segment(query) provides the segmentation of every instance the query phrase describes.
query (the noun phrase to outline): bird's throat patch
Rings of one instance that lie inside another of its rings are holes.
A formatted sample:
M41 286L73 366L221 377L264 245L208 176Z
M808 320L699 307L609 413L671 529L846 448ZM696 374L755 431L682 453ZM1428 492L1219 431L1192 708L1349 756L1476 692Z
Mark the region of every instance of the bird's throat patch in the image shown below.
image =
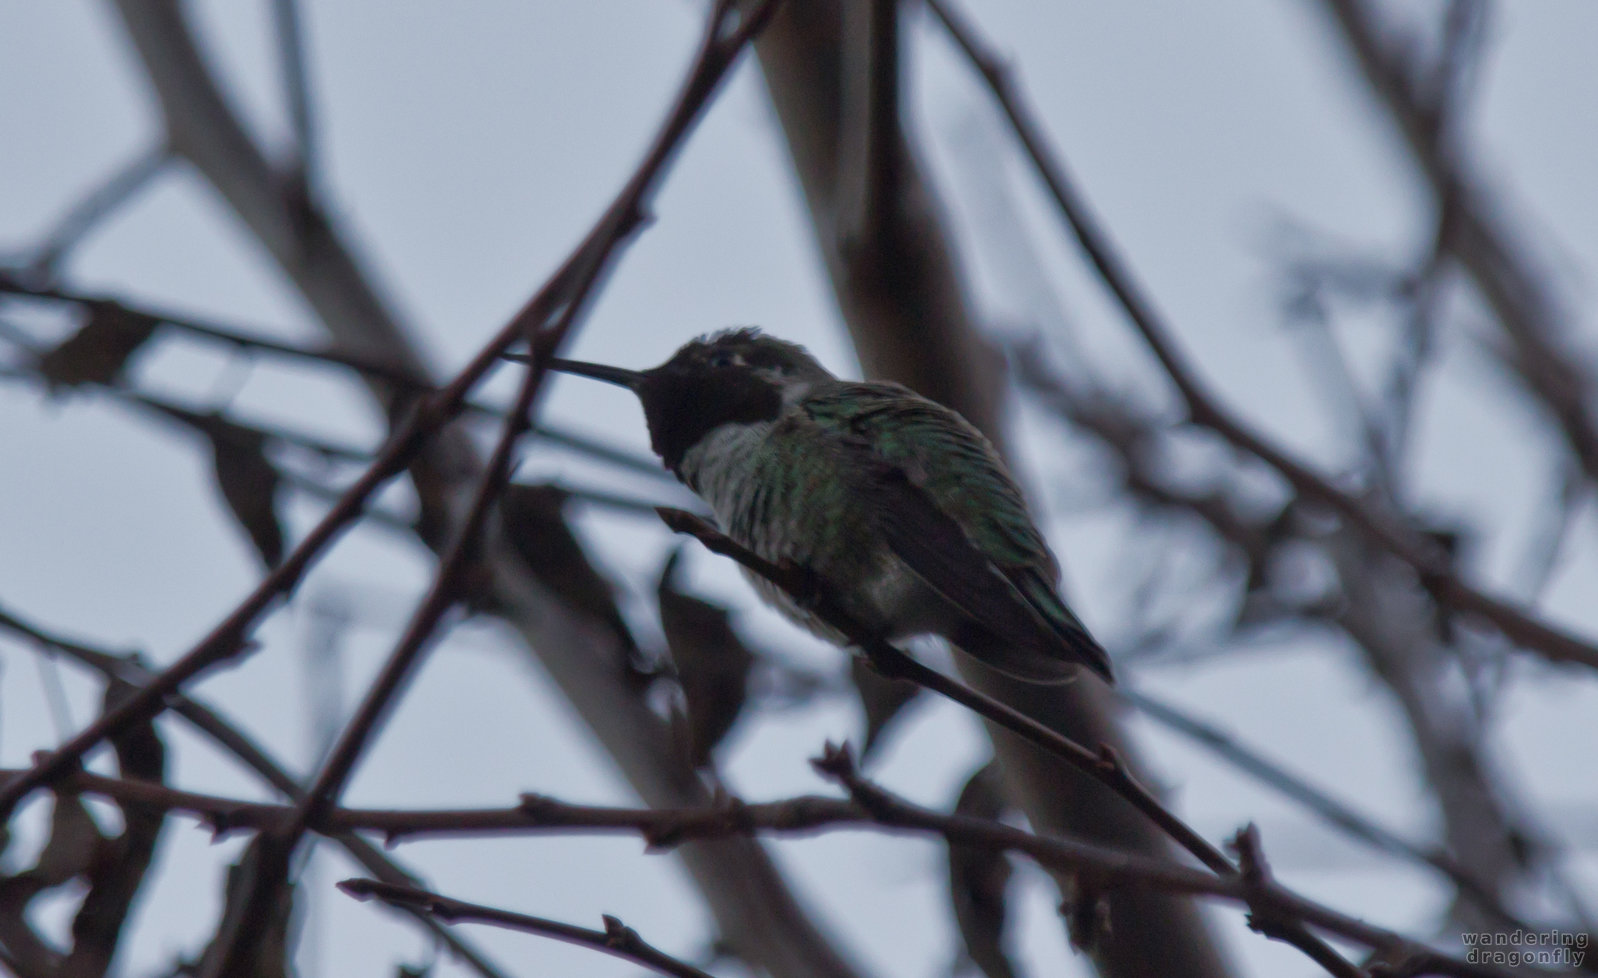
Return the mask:
M685 454L711 431L725 424L752 424L776 420L782 412L781 394L776 386L753 372L740 371L714 377L676 375L664 371L648 376L638 390L650 431L652 448L672 471L678 473Z

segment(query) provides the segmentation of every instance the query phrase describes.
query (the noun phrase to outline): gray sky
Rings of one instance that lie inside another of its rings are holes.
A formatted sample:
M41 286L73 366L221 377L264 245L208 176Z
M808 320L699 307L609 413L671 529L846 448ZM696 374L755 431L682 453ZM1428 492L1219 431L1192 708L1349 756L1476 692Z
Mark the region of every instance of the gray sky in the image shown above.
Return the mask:
M1272 230L1284 215L1385 258L1419 255L1431 230L1411 172L1312 4L1266 2L1029 3L995 0L968 8L1012 58L1053 137L1214 387L1266 429L1333 471L1351 455L1271 297ZM694 5L653 0L378 4L304 3L328 193L383 291L445 372L463 364L550 271L628 174L680 78L700 24ZM0 605L75 635L170 660L235 604L259 575L253 554L214 496L201 446L89 392L49 402L31 387L0 384ZM693 138L653 209L658 219L629 251L571 351L575 355L644 367L704 329L752 322L804 343L840 373L856 373L758 77L745 65ZM427 664L351 785L352 805L504 805L527 789L580 801L630 802L628 791L555 692L493 626L476 623L454 632ZM0 253L27 246L74 198L157 138L157 115L107 5L77 0L0 3ZM1596 4L1500 4L1468 140L1511 191L1560 273L1590 351L1598 248ZM1335 640L1268 645L1212 663L1137 670L1130 681L1193 707L1396 827L1422 833L1430 821L1396 715ZM973 158L995 168L1027 216L1015 233L1041 256L1042 294L994 253L968 255L985 314L1004 325L1046 321L1056 301L1101 369L1144 397L1158 397L1157 376L1062 236L971 79L920 18L911 35L915 118L964 240L988 241L970 180ZM97 231L67 266L70 282L306 341L319 337L309 313L213 194L180 166ZM708 922L677 866L630 841L554 840L408 843L398 852L449 894L586 924L613 912L667 950L695 953ZM1528 527L1548 498L1535 419L1485 409L1481 391L1503 383L1477 353L1480 328L1445 337L1446 376L1428 398L1416 477L1424 499L1490 527L1477 564L1489 583L1513 594ZM786 869L853 956L884 978L942 975L954 951L937 846L851 834L774 845ZM1187 746L1136 722L1176 804L1214 840L1258 817L1289 884L1354 913L1424 934L1443 908L1433 880L1334 844L1296 811ZM1587 828L1576 869L1598 903L1591 745L1598 736L1598 683L1517 662L1493 750L1528 799ZM1084 618L1112 642L1127 635L1125 591L1149 548L1134 521L1082 505L1092 454L1061 450L1058 428L1026 415L1026 471ZM367 444L382 421L341 378L265 365L246 371L213 351L187 346L146 359L138 379L175 396ZM382 660L430 568L419 546L371 528L348 536L306 583L302 598L351 601L359 622L341 648L345 688L356 692ZM283 755L305 764L312 742L302 694L314 617L297 605L266 622L261 654L195 688ZM168 830L159 882L146 895L122 974L149 974L210 932L222 868L239 849L180 821ZM304 975L384 975L430 954L413 929L329 889L351 869L335 856L312 864ZM744 724L725 753L730 783L751 799L819 789L806 763L827 737L858 736L851 704L837 701ZM264 2L188 3L209 52L260 139L289 145ZM875 774L919 800L946 804L987 751L973 720L928 703L895 737ZM0 764L13 768L57 738L33 654L0 638ZM648 634L646 596L671 539L637 517L584 517L587 538L634 596L627 607ZM574 379L557 381L544 401L549 415L645 450L641 414L624 392ZM1589 504L1545 599L1551 617L1598 634L1598 523ZM747 633L819 668L842 660L757 607L728 566L696 554L694 583L738 606ZM551 942L475 929L470 935L515 974L632 974L628 965ZM1024 873L1021 956L1035 974L1077 974L1039 875ZM165 725L180 786L249 795L256 785L174 724ZM1253 974L1311 974L1300 955L1253 936L1230 909L1216 914ZM540 448L526 471L593 479L593 468ZM75 726L92 716L96 686L63 666ZM1343 333L1356 364L1385 342L1374 319ZM1180 533L1160 543L1174 563L1200 560ZM291 511L302 531L319 510L302 500ZM34 316L39 336L61 327Z

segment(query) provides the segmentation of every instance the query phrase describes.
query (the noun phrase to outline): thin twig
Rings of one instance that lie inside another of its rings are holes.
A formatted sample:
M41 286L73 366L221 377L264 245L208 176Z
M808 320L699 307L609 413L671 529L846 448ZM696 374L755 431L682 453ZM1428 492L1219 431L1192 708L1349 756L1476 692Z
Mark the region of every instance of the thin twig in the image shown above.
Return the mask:
M960 704L1069 763L1122 797L1168 836L1217 875L1231 877L1239 872L1229 859L1159 801L1155 795L1135 779L1118 754L1104 743L1096 753L1010 706L916 661L850 617L825 583L806 568L769 562L690 513L662 508L659 513L672 530L693 535L714 552L727 556L777 585L862 650L874 668L888 678L908 680ZM1361 978L1365 973L1347 962L1314 935L1288 925L1270 935L1297 945L1319 963L1335 960L1341 965L1331 971L1342 978Z
M459 600L458 584L478 546L478 538L496 497L508 477L514 447L526 424L516 422L528 415L544 374L537 362L526 371L514 412L510 415L481 478L470 507L448 552L442 557L430 587L374 683L346 727L299 808L290 832L296 836L304 831L307 824L334 805L378 722L383 718L417 658L433 637L443 617ZM548 338L551 349L565 337L563 328ZM568 314L579 307L582 298L575 295L566 307ZM598 270L598 261L583 288L585 292Z
M1196 833L1132 777L1118 757L1106 747L1097 753L1001 702L915 660L848 616L826 585L803 568L777 565L760 557L691 513L661 508L660 517L674 531L691 535L712 551L732 559L780 587L859 647L877 670L890 679L906 679L957 702L1067 762L1118 793L1206 866L1219 874L1234 871L1226 856Z
M66 257L93 229L150 183L172 160L171 150L163 144L144 151L127 162L66 211L41 241L27 260L23 273L32 280L49 281Z
M607 255L638 227L643 207L658 178L739 53L775 10L771 0L738 20L738 29L704 48L653 145L615 201L553 275L449 385L421 399L370 468L263 582L207 636L118 708L107 712L69 741L36 760L33 767L0 786L0 816L6 816L27 793L74 766L82 755L109 735L160 711L164 700L197 674L245 653L244 640L258 617L280 596L291 591L317 555L356 517L375 490L400 473L432 434L458 414L465 397L508 348L544 322L567 298L572 280L600 256ZM726 14L728 4L717 3L718 19ZM725 20L717 19L714 25L719 32Z
M1349 806L1215 726L1150 695L1124 687L1116 687L1117 695L1146 716L1198 743L1255 780L1287 796L1344 833L1382 851L1432 868L1448 877L1466 897L1513 928L1531 929L1531 925L1512 914L1489 888L1476 879L1453 856L1406 839L1353 810Z
M376 899L392 906L420 911L448 923L468 922L489 924L534 934L593 949L634 963L674 978L713 978L709 974L648 944L632 929L613 916L604 915L605 930L597 931L557 921L462 901L417 888L358 878L345 880L337 884L340 890L357 899Z
M174 697L170 708L286 797L297 802L305 794L296 779L266 751L204 703L181 694ZM48 653L64 655L112 680L133 687L143 686L153 674L140 663L136 655L115 653L83 644L45 630L0 608L0 626L30 641ZM417 881L418 875L352 832L326 833L371 873L392 882ZM425 915L418 914L414 917L483 978L508 978L481 951ZM169 810L163 802L157 806Z
M515 444L524 431L542 376L541 363L536 362L526 372L513 413L509 415L457 535L440 562L430 587L379 674L326 759L311 786L282 825L270 831L272 845L260 847L244 909L236 916L240 925L220 933L208 952L207 978L242 974L257 955L257 943L266 933L281 891L287 884L293 855L311 822L333 807L380 722L387 716L417 660L433 639L443 618L460 598L460 581L478 550L478 537L510 469ZM559 344L604 262L605 252L597 254L564 307L562 322L548 338L548 348Z
M1251 878L1241 872L1222 877L1164 859L1123 852L1071 839L1042 836L998 821L923 808L861 777L847 749L830 748L814 763L818 771L849 791L849 799L811 795L755 804L724 796L715 806L687 809L660 809L573 805L546 796L526 795L516 807L493 809L421 810L332 809L315 828L329 832L372 831L393 842L425 836L544 835L584 832L636 834L657 850L693 841L755 834L804 835L859 828L936 835L954 844L1023 854L1046 867L1064 871L1099 889L1144 889L1229 900L1283 920L1296 920L1385 953L1389 960L1424 963L1432 971L1414 970L1405 973L1500 978L1509 972L1448 957L1421 943L1298 896L1271 879ZM54 785L62 793L86 793L194 815L214 831L268 830L292 816L292 807L248 802L176 790L164 785L76 772Z
M260 351L295 361L346 368L368 379L380 380L417 394L432 390L425 380L405 367L353 352L327 347L308 347L268 337L257 330L243 329L144 304L134 305L53 285L40 285L19 280L0 271L0 293L71 303L83 306L102 305L118 308L134 318L155 321L187 335L237 350ZM614 446L554 423L541 421L533 427L534 436L636 473L665 481L670 477L657 459ZM506 408L489 403L466 399L463 411L498 420L505 416Z
M1598 670L1598 646L1529 612L1513 600L1490 594L1460 579L1439 547L1390 515L1341 490L1290 453L1270 442L1229 411L1208 391L1172 340L1174 335L1074 186L1060 161L1043 142L1041 130L1017 94L1010 73L977 38L969 26L949 9L947 0L927 0L930 7L989 86L1087 258L1112 293L1181 396L1191 423L1214 431L1236 447L1266 462L1306 497L1327 506L1384 549L1411 566L1440 603L1489 622L1518 647L1535 651L1554 662L1573 662Z
M308 827L335 805L345 784L422 652L429 646L444 616L461 598L459 584L479 549L479 535L508 476L517 442L530 425L531 408L547 371L547 357L565 342L609 266L613 252L634 227L648 182L632 181L634 196L606 214L604 225L610 233L574 267L559 307L558 319L546 329L538 320L524 323L523 334L531 346L531 362L467 512L434 575L433 581L391 654L327 758L312 785L285 824L271 834L271 845L262 846L239 927L219 937L208 953L209 975L225 976L238 973L255 957L256 945L287 878L292 855ZM734 8L731 0L721 0L711 15L685 96L706 65L732 60L722 48L722 30ZM731 52L734 56L749 36L745 35Z

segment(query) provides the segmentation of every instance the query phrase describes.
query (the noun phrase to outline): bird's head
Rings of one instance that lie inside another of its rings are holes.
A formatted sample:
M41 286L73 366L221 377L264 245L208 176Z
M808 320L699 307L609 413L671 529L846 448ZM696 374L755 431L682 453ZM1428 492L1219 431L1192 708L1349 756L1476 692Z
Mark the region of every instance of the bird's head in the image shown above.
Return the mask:
M743 328L718 332L688 342L662 365L642 371L557 358L550 361L550 369L590 377L630 388L638 397L646 414L653 450L676 472L685 454L709 433L726 424L753 424L776 420L784 408L800 399L816 384L833 378L803 347L762 334L757 328Z

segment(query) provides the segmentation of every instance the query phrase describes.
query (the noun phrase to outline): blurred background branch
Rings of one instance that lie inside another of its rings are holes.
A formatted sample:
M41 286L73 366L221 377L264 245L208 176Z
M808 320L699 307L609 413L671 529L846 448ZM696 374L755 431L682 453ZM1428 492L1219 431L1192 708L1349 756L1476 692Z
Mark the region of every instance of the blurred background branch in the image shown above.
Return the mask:
M0 20L0 63L33 64L0 122L42 143L87 126L94 144L57 143L45 177L0 160L18 186L0 235L0 397L47 446L12 463L0 645L41 665L0 671L8 797L59 770L0 830L0 967L28 978L133 973L278 975L334 973L374 917L327 892L353 859L409 917L423 950L361 946L359 960L409 974L550 970L551 950L448 929L427 886L572 920L592 897L657 940L671 973L817 978L975 970L994 978L1076 969L1116 977L1306 972L1309 963L1182 893L1284 894L1303 904L1255 904L1254 929L1291 940L1332 973L1501 974L1470 946L1544 938L1550 967L1594 973L1591 789L1580 771L1598 655L1591 605L1598 433L1585 220L1578 76L1501 79L1501 52L1548 64L1587 14L1466 1L1319 0L1304 16L1170 8L788 0L724 95L714 86L769 5L748 0L636 13L653 24L561 33L590 12L524 5L433 20L401 8L338 35L342 6L270 0L258 9L170 0L108 0L96 10L133 56L108 71L152 96L133 139L105 138L86 102ZM1168 842L1115 793L1008 734L774 628L720 568L637 516L690 501L650 453L639 417L560 386L531 417L491 367L509 341L581 314L570 287L594 277L593 359L642 367L697 331L753 318L839 368L900 381L960 410L1004 449L1077 584L1073 602L1115 656L1125 689L1017 684L957 655L962 681L1093 751L1105 744L1196 838L1236 838L1211 875L1174 864ZM65 638L35 621L182 648L237 600L203 590L210 575L244 589L289 563L250 599L263 621L212 650L250 660L233 675L194 672ZM285 293L277 307L205 279L187 227L145 221L177 201L215 209L240 264ZM317 547L368 492L365 517L313 571L394 595L448 566L407 633L396 597L327 611L299 581ZM861 729L872 779L828 755L852 801L798 797L806 752L840 729ZM627 164L707 10L712 72L697 74L631 181ZM686 883L627 852L458 835L624 832L680 854ZM1020 852L1087 847L1169 875L1170 887L1100 887L1070 860L1009 860ZM215 484L216 542L127 549L122 529L196 528L194 479ZM562 797L612 790L605 804L471 808L459 785L508 798L499 774ZM1243 281L1209 200L1268 212ZM493 344L484 330L570 245L622 180L620 200ZM902 816L930 828L934 840L765 837ZM162 814L179 801L206 812L227 847L196 854ZM603 282L591 245L648 223L626 277ZM449 420L382 493L367 468L446 415ZM703 106L720 101L663 197L647 189ZM509 648L531 683L482 682L470 648ZM1511 113L1557 122L1561 141L1507 145ZM322 647L291 695L273 686L290 644ZM1345 962L1298 923L1311 918L1360 943L1368 957ZM314 715L311 761L288 763L295 712ZM400 863L377 847L428 829L442 837ZM129 446L82 462L96 429ZM267 605L315 626L287 639ZM384 685L370 688L384 649L402 652ZM343 689L374 689L352 725ZM325 340L287 338L297 311ZM1317 823L1366 847L1334 849ZM437 155L449 178L407 168ZM620 924L583 939L629 942ZM461 385L436 386L465 357Z

